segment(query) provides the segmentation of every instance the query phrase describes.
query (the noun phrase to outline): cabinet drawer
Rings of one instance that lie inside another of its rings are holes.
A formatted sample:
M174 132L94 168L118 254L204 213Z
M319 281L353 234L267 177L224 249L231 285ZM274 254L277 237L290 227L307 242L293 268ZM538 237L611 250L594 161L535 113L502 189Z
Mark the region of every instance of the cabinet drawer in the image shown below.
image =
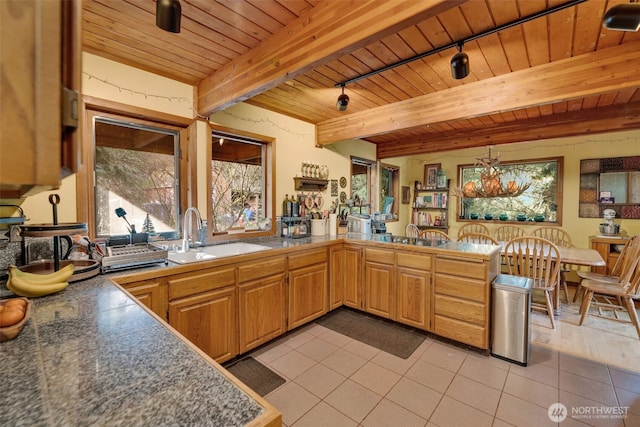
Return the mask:
M437 257L436 260L436 264L435 268L437 273L445 273L460 276L475 278L485 278L487 274L487 264L482 260L457 260L449 258Z
M480 325L485 325L486 321L486 309L485 305L439 295L435 296L434 310L435 314L452 318Z
M397 258L396 265L400 267L406 267L415 269L426 270L428 271L431 270L431 265L432 259L431 255L425 254L423 255L411 254L399 252Z
M365 248L365 261L370 262L375 262L385 264L394 264L394 253L393 251L373 249L369 248Z
M434 332L439 335L483 349L488 349L488 340L486 328L456 320L436 315L434 321Z
M474 301L486 304L488 296L488 286L482 281L445 274L437 273L435 280L435 292L438 294L442 294Z
M274 275L285 271L286 266L284 256L273 258L253 262L249 261L250 265L243 265L238 268L238 273L239 283L253 280Z
M171 300L212 290L221 288L227 286L235 285L235 268L227 268L213 271L210 270L198 273L189 273L178 276L170 277L168 281L169 287L169 299Z
M327 250L328 249L324 248L308 251L297 254L289 255L289 270L291 270L320 263L324 263L327 262Z

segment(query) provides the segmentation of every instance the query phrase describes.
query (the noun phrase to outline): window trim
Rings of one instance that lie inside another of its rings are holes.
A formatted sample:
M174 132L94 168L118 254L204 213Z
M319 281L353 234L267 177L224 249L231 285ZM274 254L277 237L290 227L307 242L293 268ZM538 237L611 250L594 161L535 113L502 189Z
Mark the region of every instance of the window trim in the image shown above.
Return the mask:
M396 219L387 219L386 222L399 221L399 210L401 198L402 196L400 188L400 167L393 165L379 162L379 169L380 169L378 182L379 182L378 194L380 194L380 190L381 186L380 180L382 179L382 169L388 170L392 171L392 180L390 186L393 190L392 194L394 199L392 205L391 210L391 214L396 214ZM379 199L378 204L379 209L380 207L381 201Z
M549 221L539 222L520 221L514 220L502 221L497 218L490 220L485 220L482 216L475 220L462 217L463 208L462 210L463 197L458 197L456 204L456 214L457 222L480 222L489 223L512 224L518 225L527 224L534 224L539 226L548 225L562 226L563 210L564 156L558 156L556 157L551 157L524 159L518 160L501 161L500 165L513 165L529 163L542 163L555 161L557 165L556 207L556 222L550 222ZM457 164L457 187L462 189L462 172L463 168L472 167L477 165L472 164Z
M264 172L264 191L265 197L269 197L269 201L263 201L263 205L265 210L265 216L271 220L271 229L266 231L256 230L246 231L242 229L234 229L224 232L213 233L213 229L211 226L207 231L207 236L208 242L212 242L225 241L231 239L246 239L265 236L274 236L276 233L276 219L275 215L276 211L275 203L276 179L276 142L275 138L223 126L209 122L205 122L208 139L206 151L206 164L210 165L212 157L212 137L213 133L218 132L239 136L258 141L266 145L265 150L266 152L264 162L268 166L268 170ZM209 176L210 172L209 166L206 172L207 204L207 224L213 224L212 199L212 183Z
M92 239L96 238L94 182L95 146L93 119L98 116L120 121L125 121L148 126L165 128L169 130L178 131L180 140L180 152L185 153L188 141L187 128L195 122L191 119L102 99L83 95L81 106L83 113L82 139L76 177L76 215L78 221L88 223L88 236ZM195 188L188 188L188 176L194 174L195 162L192 164L186 161L186 156L180 155L180 194L179 199L181 207L188 206L188 193L196 193Z

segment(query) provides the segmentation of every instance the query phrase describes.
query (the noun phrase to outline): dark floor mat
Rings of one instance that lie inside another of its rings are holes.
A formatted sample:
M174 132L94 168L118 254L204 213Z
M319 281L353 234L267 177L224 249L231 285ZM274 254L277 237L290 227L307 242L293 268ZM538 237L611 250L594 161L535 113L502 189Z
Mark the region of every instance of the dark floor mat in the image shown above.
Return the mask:
M424 340L426 336L417 331L400 326L384 320L346 309L339 309L316 321L319 324L354 339L406 360L413 353Z
M261 396L265 396L287 381L253 358L249 357L237 362L225 368L246 385Z

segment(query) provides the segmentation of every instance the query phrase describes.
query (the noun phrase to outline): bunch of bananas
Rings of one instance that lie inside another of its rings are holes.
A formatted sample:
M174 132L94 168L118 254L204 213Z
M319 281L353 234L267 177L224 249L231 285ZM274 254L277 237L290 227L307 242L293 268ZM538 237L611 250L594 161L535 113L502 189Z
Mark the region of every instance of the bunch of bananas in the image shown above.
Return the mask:
M55 272L48 274L36 274L24 272L13 265L9 267L9 277L6 286L11 292L24 297L38 297L48 295L65 289L68 285L67 280L74 274L74 264L69 264Z

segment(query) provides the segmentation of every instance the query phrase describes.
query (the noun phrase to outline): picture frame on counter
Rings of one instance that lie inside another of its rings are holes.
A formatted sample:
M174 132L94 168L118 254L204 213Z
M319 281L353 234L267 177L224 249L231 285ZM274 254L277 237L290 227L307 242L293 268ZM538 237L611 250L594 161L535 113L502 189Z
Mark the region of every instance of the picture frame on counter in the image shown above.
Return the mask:
M434 164L426 164L424 167L424 189L436 189L437 183L437 175L439 168L440 170L441 165L439 162Z

